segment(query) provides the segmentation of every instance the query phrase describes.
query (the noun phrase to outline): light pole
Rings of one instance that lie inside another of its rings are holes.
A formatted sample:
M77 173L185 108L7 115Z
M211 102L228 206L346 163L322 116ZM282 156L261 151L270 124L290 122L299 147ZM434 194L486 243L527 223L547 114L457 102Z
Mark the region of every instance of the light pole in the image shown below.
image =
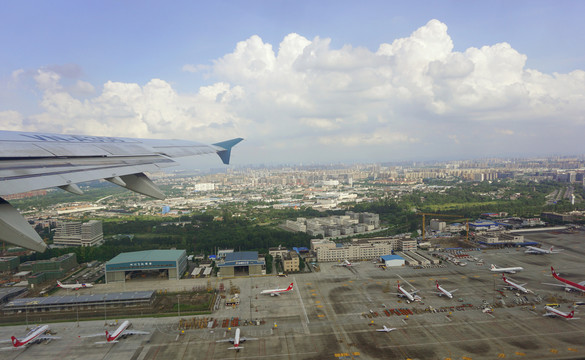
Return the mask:
M105 321L104 326L107 326L107 318L106 303L106 296L104 296L104 317Z
M178 303L178 316L180 319L180 295L177 295Z

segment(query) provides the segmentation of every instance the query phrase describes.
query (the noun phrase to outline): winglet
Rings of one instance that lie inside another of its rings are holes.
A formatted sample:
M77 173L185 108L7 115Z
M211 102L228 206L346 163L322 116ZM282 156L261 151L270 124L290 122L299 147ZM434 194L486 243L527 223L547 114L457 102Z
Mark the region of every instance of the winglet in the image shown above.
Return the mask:
M221 159L224 164L229 164L231 152L231 148L243 140L243 138L235 138L230 140L229 140L212 144L212 145L217 146L224 149L225 150L219 150L217 153L218 155Z

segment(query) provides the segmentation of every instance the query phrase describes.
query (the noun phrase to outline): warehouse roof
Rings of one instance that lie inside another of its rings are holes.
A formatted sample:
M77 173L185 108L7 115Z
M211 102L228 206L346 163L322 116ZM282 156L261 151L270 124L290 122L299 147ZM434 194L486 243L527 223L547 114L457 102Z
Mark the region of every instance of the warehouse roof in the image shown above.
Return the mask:
M68 306L79 304L80 305L100 304L129 303L149 301L154 296L155 292L153 289L149 291L126 292L102 294L86 294L59 296L54 296L30 298L21 298L12 300L5 305L4 309L19 308L26 307L31 309L41 307Z
M177 261L183 254L187 254L185 250L148 250L144 251L130 252L125 253L121 253L106 263L106 265L116 264L121 263L138 262L157 261Z
M381 256L381 258L383 261L398 260L404 260L401 256L397 255L385 255Z

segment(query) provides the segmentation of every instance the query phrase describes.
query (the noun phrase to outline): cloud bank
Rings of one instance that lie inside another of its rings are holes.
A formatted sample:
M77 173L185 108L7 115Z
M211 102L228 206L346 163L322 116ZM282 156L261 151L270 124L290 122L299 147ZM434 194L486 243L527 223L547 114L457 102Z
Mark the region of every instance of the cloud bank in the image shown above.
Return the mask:
M346 45L338 49L331 48L331 40L317 37L311 40L294 33L288 34L276 48L256 35L238 43L233 51L209 64L184 64L186 78L190 72L204 72L209 75L210 83L186 94L178 93L168 81L154 78L144 85L109 81L96 90L93 85L68 75L82 76L75 66L45 68L34 71L16 70L13 74L14 81L32 79L41 96L38 104L41 111L31 114L21 109L0 111L0 121L5 129L119 136L191 139L212 142L240 136L247 140L233 156L239 163L378 161L420 158L463 158L509 154L538 154L583 152L579 143L585 128L585 72L580 70L565 74L546 74L525 67L527 56L518 52L505 42L456 52L446 26L438 20L431 20L408 37L381 44L375 52L365 48Z

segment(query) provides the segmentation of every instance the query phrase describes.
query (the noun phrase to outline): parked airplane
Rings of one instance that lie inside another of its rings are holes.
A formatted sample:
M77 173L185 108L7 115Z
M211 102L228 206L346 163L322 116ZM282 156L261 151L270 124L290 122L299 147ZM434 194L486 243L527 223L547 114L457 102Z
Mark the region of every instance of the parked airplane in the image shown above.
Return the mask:
M553 250L554 248L552 245L549 250L531 246L527 246L525 252L525 253L530 254L554 254L559 253L564 250L563 249L559 250Z
M454 298L453 297L452 293L458 290L459 289L451 290L453 291L448 291L443 288L439 285L438 280L436 280L436 284L437 290L440 290L436 293L440 296L446 296L450 299Z
M415 290L411 292L409 292L400 286L399 280L398 283L398 291L397 296L402 297L404 297L410 302L423 300L420 296L416 295L415 294L420 291L419 290Z
M566 319L575 319L574 316L574 311L573 309L570 313L566 313L549 306L545 306L544 309L548 312L542 316L553 317L558 317L556 316L562 317Z
M584 281L577 283L571 281L563 278L558 275L555 271L553 267L551 265L551 268L552 276L559 281L567 285L553 284L547 284L549 285L558 286L564 286L566 291L578 291L585 292L585 281Z
M215 341L218 342L229 342L233 344L233 347L229 347L228 349L232 349L238 351L244 348L240 346L240 343L242 343L249 340L259 340L256 338L251 338L241 337L240 334L240 328L236 328L235 334L234 338L219 340Z
M105 334L105 341L95 342L96 344L100 344L117 343L119 339L124 338L131 335L147 335L151 333L145 331L131 330L127 330L132 324L126 319L114 332L110 334L106 329ZM83 338L104 336L104 333L95 334L82 336L79 336Z
M523 287L527 284L517 284L511 281L506 278L505 274L502 274L502 278L504 282L508 285L508 288L513 289L511 290L516 289L524 293L529 293L533 292Z
M509 273L513 274L519 271L521 271L524 269L521 267L516 267L500 268L496 266L493 264L491 264L491 266L490 271L495 272Z
M281 293L288 292L293 290L293 283L292 283L285 289L278 289L280 288L268 290L264 290L260 293L261 295L280 296Z
M57 281L57 283L58 287L66 289L72 289L77 290L81 288L88 288L93 287L93 284L89 283L81 283L77 282L76 284L63 284L59 281Z
M376 329L377 332L390 332L396 330L396 328L388 328L385 324L382 329Z
M351 267L356 265L352 263L346 259L342 262L344 263L336 264L334 265L336 266Z
M56 339L60 339L60 337L45 334L51 330L48 325L41 325L43 326L38 326L29 331L25 337L21 340L12 335L11 340L14 349L25 347L25 346L43 341L43 340ZM4 348L7 349L12 349L10 348Z
M55 187L77 194L83 193L76 183L103 179L136 192L162 200L165 194L143 173L150 171L155 172L164 167L176 165L174 158L213 153L217 153L225 165L229 163L232 148L243 139L239 138L208 145L192 141L106 137L79 135L67 135L5 131L0 131L0 210L0 240L43 253L47 246L41 238L24 217L8 202L2 196Z

